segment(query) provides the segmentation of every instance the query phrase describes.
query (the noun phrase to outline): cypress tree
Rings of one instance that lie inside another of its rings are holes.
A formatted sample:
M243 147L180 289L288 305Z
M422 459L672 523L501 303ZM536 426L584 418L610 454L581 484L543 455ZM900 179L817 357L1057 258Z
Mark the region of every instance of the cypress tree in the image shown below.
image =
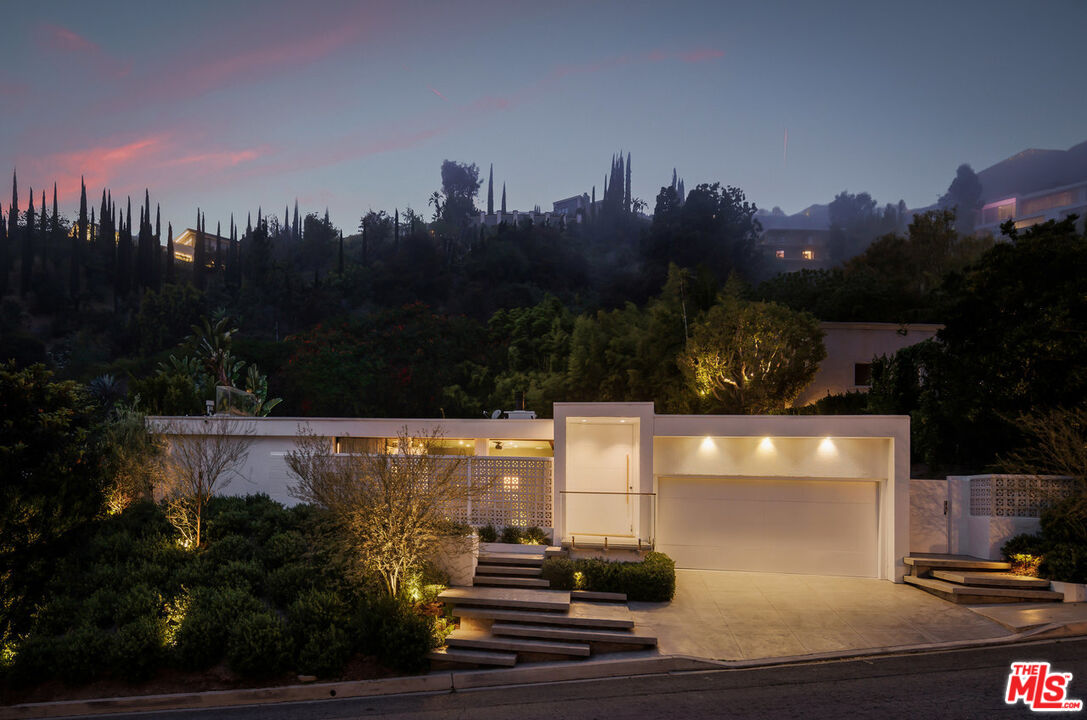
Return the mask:
M590 216L595 216L596 206L596 199L595 184L592 187L591 195Z
M132 280L133 254L133 248L131 228L131 200L129 197L126 211L122 210L120 214L120 227L119 238L117 242L117 256L114 277L115 302L116 306L122 301L127 298L131 290Z
M292 227L292 232L294 240L297 241L301 239L302 231L299 214L297 197L294 206L294 213ZM258 210L258 216L257 225L260 226L261 222L259 208Z
M80 272L81 254L88 240L88 218L85 181L81 176L81 191L80 210L78 224L78 232L73 234L69 262L69 294L78 309L80 289Z
M671 186L672 189L675 190L677 189L677 175L676 168L674 168L673 171Z
M628 151L626 162L625 187L625 192L624 205L626 213L630 213L632 209L631 182L631 157Z
M397 249L399 245L400 233L400 226L398 209L395 209L394 214L394 238L395 246Z
M285 204L283 222L281 230L281 234L289 240L291 240L291 228L290 221L289 206Z
M503 215L507 212L506 193L506 186L503 182L501 201L501 211Z
M202 216L198 208L197 217L197 223L195 231L193 250L193 282L197 289L204 290L204 272L206 260L206 254L205 241L202 224Z
M338 272L341 277L344 272L344 244L342 228L339 233L338 262Z
M685 191L684 182L681 178L678 182L677 194L678 200L680 205L684 204L685 200Z
M221 223L217 221L217 226L215 240L216 245L215 260L215 270L217 275L222 272L223 265L223 261L221 237Z
M17 174L13 169L12 199L8 212L7 233L4 244L0 247L0 295L5 294L8 288L9 278L13 260L13 253L12 246L17 242L18 234L18 205Z
M156 203L156 218L154 235L152 245L152 286L156 291L161 287L162 263L161 229L160 218L160 205Z
M60 222L58 208L57 185L54 181L53 195L52 212L49 235L55 248L59 246L60 240Z
M46 262L48 257L47 245L49 236L47 222L48 218L45 192L43 189L42 194L41 211L39 215L39 220L38 243L40 247L39 252L41 271L43 275L47 272Z
M7 254L8 238L7 230L8 224L3 215L2 210L2 206L0 206L0 261ZM2 295L6 284L6 280L0 280L0 295ZM0 272L2 272L2 267L0 267ZM6 273L4 273L4 277L6 278Z
M34 235L37 220L33 202L34 196L33 189L30 187L28 207L26 211L26 225L23 231L21 247L20 288L20 295L25 297L30 288L34 255L33 245Z
M488 183L487 206L487 215L494 215L494 205L493 182L493 163L491 163L490 168Z
M166 250L165 281L166 284L172 284L175 280L175 271L174 242L172 232L172 223L168 223L167 243Z

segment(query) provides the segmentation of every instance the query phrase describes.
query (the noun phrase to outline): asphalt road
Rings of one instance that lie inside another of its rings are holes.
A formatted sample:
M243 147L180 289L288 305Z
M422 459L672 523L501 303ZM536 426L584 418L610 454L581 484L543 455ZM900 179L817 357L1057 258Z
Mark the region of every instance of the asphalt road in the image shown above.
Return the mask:
M503 688L425 695L340 700L199 711L179 711L119 716L127 719L278 720L289 718L462 718L535 720L596 719L607 720L669 718L881 718L995 718L1037 716L1021 704L1009 707L1003 700L1010 664L1014 661L1048 660L1056 671L1073 673L1068 697L1087 701L1087 638L980 649L744 670L728 670ZM1087 711L1044 714L1050 717L1085 717Z

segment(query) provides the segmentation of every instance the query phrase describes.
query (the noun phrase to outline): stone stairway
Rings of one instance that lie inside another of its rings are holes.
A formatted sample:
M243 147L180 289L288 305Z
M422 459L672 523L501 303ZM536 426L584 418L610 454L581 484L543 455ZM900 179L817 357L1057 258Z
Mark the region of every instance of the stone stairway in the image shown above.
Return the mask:
M909 570L903 581L944 599L959 604L981 604L1062 601L1064 596L1060 593L1052 591L1048 580L1015 575L1010 572L1011 568L1009 563L958 555L942 555L914 554L903 558Z
M546 557L557 555L563 552L562 548L555 547L533 546L522 552L481 552L478 558L478 563L473 581L474 586L518 588L536 588L545 589L550 587L549 582L541 578L541 568Z
M618 594L588 594L606 596L603 601L573 598L570 592L536 588L483 586L449 588L439 596L460 622L460 627L447 638L446 646L429 654L432 668L511 667L518 663L583 659L599 653L641 650L656 647L656 638L637 632L632 614L625 604L625 597Z

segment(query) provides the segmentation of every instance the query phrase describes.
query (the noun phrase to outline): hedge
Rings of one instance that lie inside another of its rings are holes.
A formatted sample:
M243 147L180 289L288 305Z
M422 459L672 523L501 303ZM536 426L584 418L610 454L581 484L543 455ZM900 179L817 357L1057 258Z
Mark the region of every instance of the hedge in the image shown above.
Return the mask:
M629 601L666 602L673 598L675 591L675 570L674 561L663 553L649 552L641 562L619 562L591 559L550 558L544 561L541 577L550 581L552 589L625 593Z

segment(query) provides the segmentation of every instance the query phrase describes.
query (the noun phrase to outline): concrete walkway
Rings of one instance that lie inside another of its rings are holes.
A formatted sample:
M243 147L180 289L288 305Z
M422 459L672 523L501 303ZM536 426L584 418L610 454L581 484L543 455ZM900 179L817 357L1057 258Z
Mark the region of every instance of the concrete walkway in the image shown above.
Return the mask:
M750 660L755 659L1005 637L1012 634L1006 627L969 609L943 600L910 586L877 579L718 571L676 570L677 591L674 600L668 604L630 602L638 631L656 635L661 655L679 654L718 660Z

